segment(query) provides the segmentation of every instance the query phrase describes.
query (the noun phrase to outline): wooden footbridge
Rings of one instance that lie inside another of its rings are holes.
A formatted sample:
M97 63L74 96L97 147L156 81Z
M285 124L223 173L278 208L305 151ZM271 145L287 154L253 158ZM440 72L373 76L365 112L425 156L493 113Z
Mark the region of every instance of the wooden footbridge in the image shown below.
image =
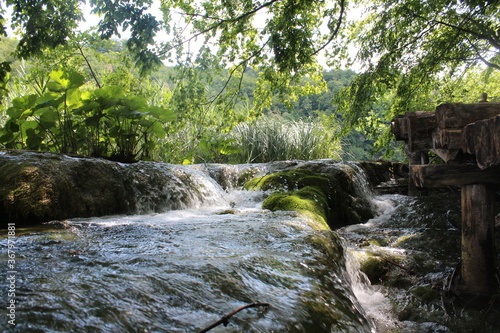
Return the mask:
M498 287L496 279L496 257L494 233L495 221L495 193L500 189L500 103L487 102L487 97L484 93L481 102L471 104L449 103L439 105L434 112L408 112L392 120L392 130L397 140L405 141L410 167L410 193L417 188L431 188L457 185L461 187L462 231L462 243L461 288L467 293L491 295ZM444 164L429 164L429 152L433 152L443 160Z

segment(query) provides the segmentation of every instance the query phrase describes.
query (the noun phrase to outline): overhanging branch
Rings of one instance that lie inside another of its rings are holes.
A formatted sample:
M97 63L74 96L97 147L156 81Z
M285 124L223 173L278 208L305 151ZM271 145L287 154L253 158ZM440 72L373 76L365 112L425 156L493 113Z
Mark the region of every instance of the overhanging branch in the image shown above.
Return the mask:
M191 41L196 38L220 27L224 24L229 23L237 22L247 17L252 15L261 10L272 5L274 3L281 0L271 0L257 7L250 11L244 13L234 18L224 19L220 18L216 18L219 22L195 34L189 38L178 43L170 47L159 54L161 56L182 45ZM193 14L189 16L201 16L197 15Z
M325 44L324 44L319 48L315 51L314 51L312 55L314 56L316 55L328 45L332 42L335 37L337 36L341 26L345 12L345 0L341 0L340 3L340 12L335 29Z

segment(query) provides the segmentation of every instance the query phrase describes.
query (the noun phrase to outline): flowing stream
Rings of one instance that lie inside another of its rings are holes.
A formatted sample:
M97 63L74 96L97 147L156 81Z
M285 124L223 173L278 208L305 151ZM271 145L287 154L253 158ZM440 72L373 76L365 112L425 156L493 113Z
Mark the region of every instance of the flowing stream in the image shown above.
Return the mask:
M16 326L7 325L7 320L0 320L0 330L8 332L198 332L240 307L258 302L270 305L246 309L231 317L226 324L215 327L212 332L375 332L380 325L390 326L391 318L388 302L383 295L369 287L347 248L345 240L333 231L317 230L312 222L293 212L271 212L260 209L266 193L257 191L225 190L206 174L203 183L206 199L190 208L166 211L162 213L69 220L16 231L17 269L16 294ZM395 199L380 201L381 216L393 214ZM0 246L7 248L7 238L2 234ZM6 289L2 288L0 298L3 303ZM6 260L6 251L2 251L2 263ZM6 280L6 273L2 270L1 279ZM204 178L203 173L196 172L197 177Z

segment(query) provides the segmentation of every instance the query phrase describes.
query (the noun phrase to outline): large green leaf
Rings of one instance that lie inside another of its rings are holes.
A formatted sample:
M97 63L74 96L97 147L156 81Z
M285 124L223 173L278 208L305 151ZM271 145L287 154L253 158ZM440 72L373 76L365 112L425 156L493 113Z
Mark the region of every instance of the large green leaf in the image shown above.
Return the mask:
M45 107L47 108L38 109L34 114L35 116L39 116L39 120L41 125L46 129L55 125L59 117L59 113L54 109L50 107Z
M85 79L80 73L73 71L54 71L49 74L51 81L47 84L47 88L51 91L57 92L64 91L69 89L81 87L84 83Z
M38 108L51 106L55 108L59 108L62 103L64 99L63 98L64 95L57 93L51 92L47 92L41 96L36 99L36 103Z
M156 106L149 106L148 110L151 115L160 120L164 122L170 122L176 119L176 115L172 110Z
M34 107L37 99L37 95L31 94L33 95L27 95L20 97L14 98L12 101L12 107L8 108L7 111L7 115L12 118L17 119L23 114L23 112Z
M69 89L66 94L66 103L69 110L72 110L78 108L82 106L84 102L81 97L81 91L78 89Z
M119 99L123 97L123 88L116 86L107 86L102 88L94 90L93 92L94 98L99 99L103 104L110 103L114 105L115 104L119 101Z
M162 139L163 139L166 137L166 133L164 128L161 123L157 122L154 122L150 128L151 130L157 138Z
M147 102L145 98L138 96L134 96L136 97L126 98L122 100L123 105L124 105L128 107L132 110L140 111L148 107Z

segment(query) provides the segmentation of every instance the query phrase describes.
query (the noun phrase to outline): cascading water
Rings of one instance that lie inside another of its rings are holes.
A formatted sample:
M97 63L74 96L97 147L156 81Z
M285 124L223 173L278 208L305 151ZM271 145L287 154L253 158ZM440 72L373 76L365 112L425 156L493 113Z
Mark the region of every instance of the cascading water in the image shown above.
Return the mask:
M16 236L17 261L16 310L16 326L9 326L6 320L0 321L1 331L16 332L196 332L218 320L224 315L244 305L259 302L269 303L269 307L248 309L231 318L228 327L216 327L213 332L372 332L374 327L352 292L352 280L346 267L346 247L335 232L314 230L309 221L293 212L269 212L259 208L266 193L237 190L225 191L203 171L180 167L170 171L174 184L184 187L170 190L191 198L189 207L160 213L96 218L73 219L37 227L18 229ZM6 290L2 287L0 299L6 300ZM150 202L143 201L143 210L147 212ZM8 246L5 236L0 243L2 247Z
M384 196L374 198L363 172L357 163L342 164L331 161L300 162L294 161L257 165L168 166L143 162L128 166L116 165L118 172L134 174L125 185L135 199L127 199L138 214L75 219L16 230L17 271L16 290L16 326L9 326L7 320L0 321L0 330L8 332L197 332L218 321L223 316L245 305L260 302L270 306L247 309L230 318L228 325L215 327L212 332L393 332L412 325L401 325L401 314L396 320L388 300L379 289L371 287L365 275L360 272L358 256L366 252L408 253L391 245L411 242L415 234L434 230L425 221L413 223L412 228L405 227L411 214L421 215L413 199L402 196ZM346 227L338 231L318 230L311 220L294 212L262 210L261 205L268 193L260 191L244 191L235 185L242 174L262 175L297 167L306 167L322 173L342 172L352 178L353 194L371 202L379 215L363 224ZM0 302L5 302L7 289L0 289ZM7 248L7 238L2 234L0 246ZM382 244L371 244L374 234ZM7 272L1 270L0 278L5 281ZM2 262L6 261L6 251L1 251Z

